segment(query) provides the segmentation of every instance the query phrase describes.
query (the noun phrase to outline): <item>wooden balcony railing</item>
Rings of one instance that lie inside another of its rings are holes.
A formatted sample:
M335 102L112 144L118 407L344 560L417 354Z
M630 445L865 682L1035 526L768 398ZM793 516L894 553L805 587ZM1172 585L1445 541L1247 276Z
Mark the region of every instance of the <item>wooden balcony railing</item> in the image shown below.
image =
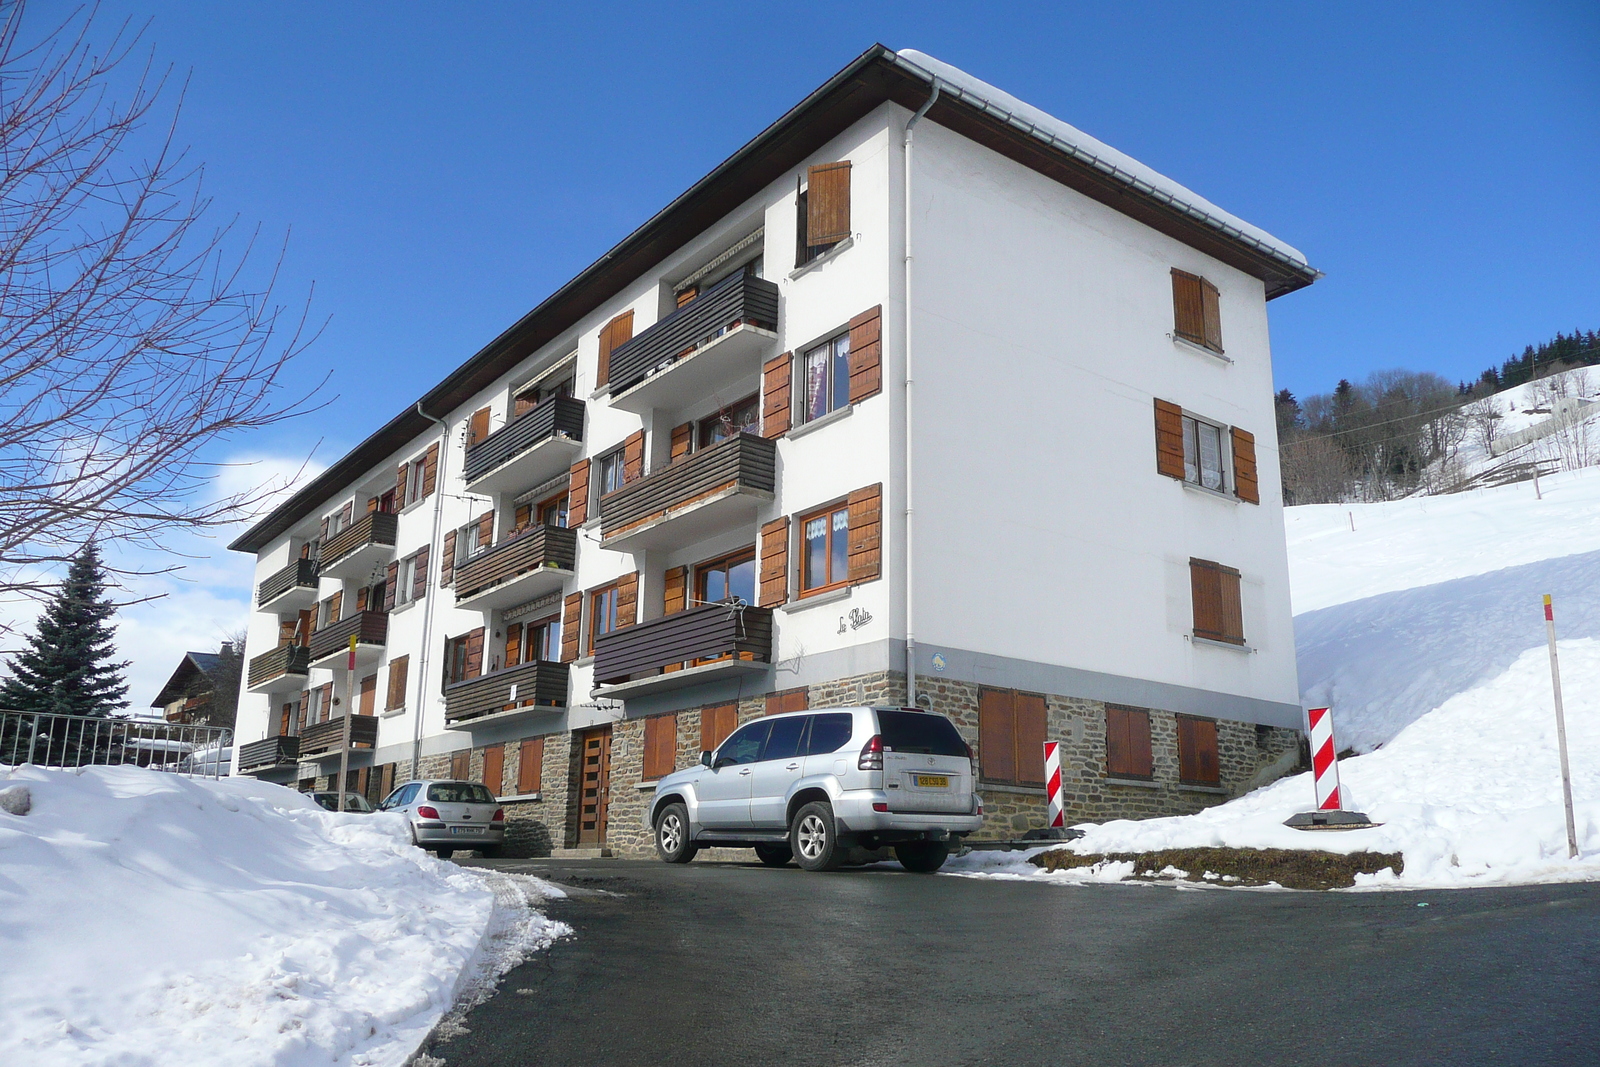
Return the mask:
M456 596L460 600L531 571L549 566L571 571L575 566L577 530L553 526L537 525L498 543L458 567L455 573Z
M250 659L247 677L247 687L259 686L284 675L303 676L309 671L310 649L299 645L284 645Z
M309 660L315 662L348 648L349 639L353 634L358 638L358 644L383 646L386 642L388 615L377 611L360 611L314 632L310 637Z
M751 606L738 608L725 604L707 604L602 635L595 644L594 677L598 685L623 681L633 675L691 661L731 656L766 662L770 660L772 633L772 610Z
M297 762L300 738L294 736L273 736L241 746L238 753L238 766L240 771L248 771L252 769L289 765Z
M322 545L320 565L322 571L335 564L342 558L368 545L379 545L391 548L395 545L397 530L397 516L391 513L372 512L363 516L346 529L331 537Z
M343 739L344 717L340 717L305 727L299 738L299 756L307 756L339 750ZM375 716L363 715L353 715L350 721L351 736L350 741L352 748L372 748L376 743L378 731L378 720Z
M779 288L772 282L738 273L720 282L683 307L666 316L612 352L609 361L610 395L617 396L642 381L659 367L739 324L746 323L776 330L779 306Z
M468 484L543 441L557 435L581 442L583 435L585 406L583 401L572 397L557 397L545 401L466 450L463 477Z
M567 706L569 666L562 662L532 661L452 684L445 688L445 720L451 722L476 718L519 707L540 706L553 708Z
M296 559L287 567L273 574L258 585L257 604L262 606L292 589L307 589L314 593L318 588L318 564L316 560L308 559Z
M772 492L775 486L776 442L753 434L741 433L702 450L677 463L655 471L600 498L603 538L613 537L664 516L668 513L731 488L745 488Z

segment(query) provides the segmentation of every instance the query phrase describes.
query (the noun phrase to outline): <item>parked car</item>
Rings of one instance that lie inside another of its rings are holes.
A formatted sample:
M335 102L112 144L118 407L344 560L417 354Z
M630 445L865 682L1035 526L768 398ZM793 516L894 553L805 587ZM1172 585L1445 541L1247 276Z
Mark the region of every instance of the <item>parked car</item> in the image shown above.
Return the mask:
M346 813L371 813L376 811L363 794L353 792L346 792ZM338 812L339 793L332 791L325 792L314 792L310 794L313 800L322 807L330 811Z
M753 721L734 731L714 752L703 752L700 766L662 777L644 817L661 858L670 863L690 862L700 847L752 847L763 863L779 867L794 859L806 870L821 871L839 867L853 845L873 849L891 845L906 870L931 873L944 864L953 843L982 826L982 799L975 794L972 751L949 720L936 714L911 708L860 707L780 714Z
M491 858L500 854L504 838L505 814L492 793L481 783L450 780L425 780L406 783L396 789L378 805L378 811L401 813L410 821L414 843L447 859L457 848L477 850L480 855Z

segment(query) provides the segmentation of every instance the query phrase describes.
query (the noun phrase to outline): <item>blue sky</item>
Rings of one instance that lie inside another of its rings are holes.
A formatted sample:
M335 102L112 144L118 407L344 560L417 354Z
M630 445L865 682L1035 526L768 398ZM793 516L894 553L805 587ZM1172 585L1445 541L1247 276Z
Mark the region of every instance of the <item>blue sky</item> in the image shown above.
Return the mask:
M312 450L326 463L365 436L873 42L925 50L1067 120L1304 250L1327 279L1271 305L1277 381L1303 395L1381 367L1406 366L1464 379L1557 331L1600 326L1600 6L1588 3L992 5L919 3L618 5L203 3L186 0L103 0L102 21L143 20L157 59L190 78L179 137L203 164L217 210L276 238L291 230L284 293L316 285L315 311L331 320L303 370L308 379L331 367L333 403L318 415L236 444L234 453L268 457L263 470ZM179 641L195 647L247 610L248 565L210 544L186 586L167 585L168 600L126 615L124 653L137 659L135 703L171 669L159 660ZM39 23L69 5L59 0L32 9Z

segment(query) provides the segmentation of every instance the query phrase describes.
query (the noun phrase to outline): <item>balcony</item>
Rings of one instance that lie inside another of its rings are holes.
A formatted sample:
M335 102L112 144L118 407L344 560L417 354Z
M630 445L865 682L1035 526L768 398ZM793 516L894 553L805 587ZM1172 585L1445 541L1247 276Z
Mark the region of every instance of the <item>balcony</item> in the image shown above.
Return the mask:
M345 719L342 715L328 721L305 727L299 738L299 758L329 754L338 754L342 745ZM350 748L371 748L375 746L378 733L378 720L376 716L362 715L350 716Z
M754 522L759 507L773 499L776 465L776 442L743 432L601 497L600 504L602 547L630 551L691 543L728 528Z
M363 516L349 527L328 539L321 548L320 575L324 577L364 579L370 576L375 568L386 565L392 557L396 541L397 516L391 513L372 512Z
M634 696L692 685L718 677L766 670L771 653L772 611L757 607L735 608L726 604L707 604L605 634L596 641L593 696ZM660 668L709 659L715 662L703 662L667 673L655 674Z
M306 680L310 664L310 648L298 645L284 645L249 660L247 676L247 690L253 693L272 693L302 688Z
M257 605L261 610L284 614L307 609L317 601L319 572L317 561L309 559L296 559L287 567L275 573L259 584L257 594Z
M778 285L740 273L727 278L613 351L609 363L611 406L641 414L652 408L678 409L705 398L737 380L757 373L777 342Z
M242 773L277 770L293 768L298 761L300 739L295 736L273 736L241 746L238 751L238 770Z
M584 401L569 397L559 397L545 401L468 449L464 466L464 478L471 491L486 495L529 488L542 483L567 470L581 449L585 412Z
M386 642L388 614L376 611L361 611L315 631L311 636L309 651L310 666L338 670L347 669L351 636L356 637L356 669L376 664L382 655Z
M479 726L564 710L568 699L568 665L563 662L533 661L449 685L444 689L446 723L461 729L464 724Z
M575 529L538 525L503 540L457 567L455 574L457 607L486 610L508 607L559 589L574 572L577 534Z

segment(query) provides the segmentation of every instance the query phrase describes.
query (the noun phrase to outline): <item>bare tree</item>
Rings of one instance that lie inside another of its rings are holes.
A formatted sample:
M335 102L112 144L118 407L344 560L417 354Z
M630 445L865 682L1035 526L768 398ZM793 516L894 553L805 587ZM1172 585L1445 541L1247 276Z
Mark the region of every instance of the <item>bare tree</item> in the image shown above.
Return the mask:
M306 412L322 382L303 388L287 379L290 362L309 342L308 299L288 310L272 294L281 258L256 268L255 235L233 236L233 223L210 227L198 169L173 141L181 97L149 63L128 63L140 36L125 24L100 45L92 11L79 11L37 33L20 0L0 0L0 592L42 593L54 584L50 572L88 540L146 548L165 548L169 534L238 522L279 486L216 499L209 491L216 472L215 447L223 439ZM124 557L121 574L173 569L131 567Z

